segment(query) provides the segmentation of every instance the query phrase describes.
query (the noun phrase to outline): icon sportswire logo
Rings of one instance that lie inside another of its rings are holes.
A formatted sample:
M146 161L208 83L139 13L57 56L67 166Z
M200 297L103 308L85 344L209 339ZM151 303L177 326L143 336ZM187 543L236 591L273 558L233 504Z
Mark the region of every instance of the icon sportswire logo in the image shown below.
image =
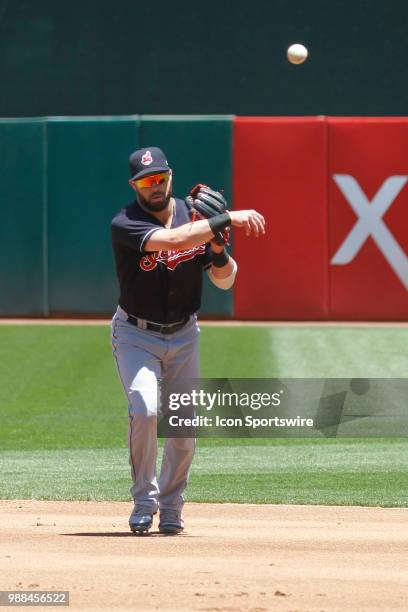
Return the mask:
M354 176L343 174L334 174L333 179L358 218L355 224L331 260L332 265L345 265L352 262L368 238L371 237L407 291L408 289L408 257L383 220L383 216L391 206L407 182L408 176L400 175L388 176L370 202L366 196Z

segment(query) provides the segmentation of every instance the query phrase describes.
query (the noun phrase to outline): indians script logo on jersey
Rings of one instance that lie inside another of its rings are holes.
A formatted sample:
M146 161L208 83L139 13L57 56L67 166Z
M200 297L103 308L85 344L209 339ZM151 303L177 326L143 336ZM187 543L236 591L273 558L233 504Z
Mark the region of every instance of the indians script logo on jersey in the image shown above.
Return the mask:
M158 263L162 263L170 270L174 270L178 265L180 263L194 259L198 255L203 255L205 252L205 244L182 251L177 251L175 250L155 252L141 258L140 263L140 268L145 271L151 271L157 267Z
M150 151L149 150L142 156L141 163L144 165L150 165L153 161L153 159Z

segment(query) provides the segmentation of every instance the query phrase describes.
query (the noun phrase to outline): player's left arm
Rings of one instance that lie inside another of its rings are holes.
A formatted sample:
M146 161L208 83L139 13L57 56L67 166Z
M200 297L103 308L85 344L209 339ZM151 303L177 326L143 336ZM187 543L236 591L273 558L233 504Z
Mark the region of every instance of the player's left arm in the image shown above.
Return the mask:
M215 242L211 240L212 261L211 266L208 271L208 276L215 286L221 289L228 290L233 286L237 271L237 265L235 261L227 252L224 246L219 245Z

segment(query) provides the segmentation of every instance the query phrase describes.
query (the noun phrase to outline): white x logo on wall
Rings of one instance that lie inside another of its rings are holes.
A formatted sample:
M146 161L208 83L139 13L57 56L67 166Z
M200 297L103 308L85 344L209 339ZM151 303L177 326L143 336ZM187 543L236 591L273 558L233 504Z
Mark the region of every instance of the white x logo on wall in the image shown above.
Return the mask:
M375 195L371 202L367 198L355 178L351 175L335 174L333 179L357 216L358 220L331 260L331 264L342 265L350 263L362 247L370 235L404 286L408 291L408 257L385 224L382 218L402 189L408 180L408 176L392 176L387 178Z

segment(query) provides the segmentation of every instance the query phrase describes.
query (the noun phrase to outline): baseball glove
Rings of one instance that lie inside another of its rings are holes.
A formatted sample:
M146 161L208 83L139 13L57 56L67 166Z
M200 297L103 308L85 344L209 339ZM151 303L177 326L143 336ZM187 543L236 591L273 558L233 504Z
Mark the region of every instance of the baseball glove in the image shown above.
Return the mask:
M213 190L209 187L203 184L197 184L190 192L189 196L185 200L187 204L193 211L193 221L199 219L207 219L225 213L227 210L227 201L221 193ZM222 232L217 232L214 236L214 241L219 245L224 245L228 243L230 230L229 227Z

